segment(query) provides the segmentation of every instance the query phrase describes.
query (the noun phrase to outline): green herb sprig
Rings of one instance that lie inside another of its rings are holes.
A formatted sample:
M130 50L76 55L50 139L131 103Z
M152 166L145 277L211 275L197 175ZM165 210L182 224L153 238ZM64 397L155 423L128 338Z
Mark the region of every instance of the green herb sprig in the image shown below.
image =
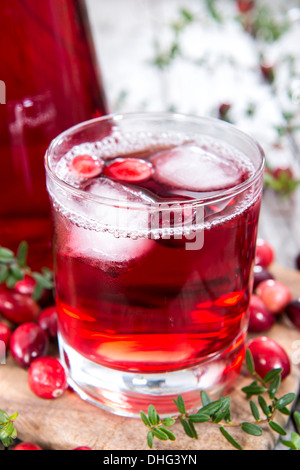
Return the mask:
M17 437L17 431L14 423L18 416L17 412L10 416L4 411L0 409L0 440L4 446L4 447L8 447L13 444L13 440Z
M286 407L294 401L297 396L293 393L288 393L277 398L277 394L281 383L281 375L282 369L274 369L268 372L264 378L259 377L255 371L253 359L250 350L246 350L246 366L248 371L254 379L248 386L243 387L242 391L249 401L251 416L250 420L239 423L232 422L230 408L232 398L223 396L213 402L205 391L201 392L202 407L195 413L187 413L184 398L180 394L174 401L179 414L173 417L168 417L161 420L158 413L153 405L149 405L147 414L141 410L141 419L148 429L147 436L148 447L153 448L154 437L162 441L175 440L176 436L169 428L177 422L181 424L186 435L193 439L198 439L198 434L195 425L201 423L210 423L216 425L224 438L237 450L243 450L242 446L230 433L230 428L238 428L241 432L258 437L263 435L263 426L266 425L281 436L287 435L285 429L274 420L277 412L286 415L291 415L290 410ZM300 450L300 434L293 432L290 440L282 440L283 445L295 450ZM295 412L293 416L299 428L300 426L300 412ZM263 394L267 394L270 402L267 402ZM257 403L251 397L257 396Z
M16 254L10 249L0 246L0 284L4 284L9 288L13 289L18 281L24 280L25 275L31 276L36 282L33 294L34 300L38 301L43 293L44 289L51 290L54 288L53 275L51 270L47 268L42 268L41 272L33 271L31 269L27 264L28 248L28 244L26 241L22 241L17 250Z

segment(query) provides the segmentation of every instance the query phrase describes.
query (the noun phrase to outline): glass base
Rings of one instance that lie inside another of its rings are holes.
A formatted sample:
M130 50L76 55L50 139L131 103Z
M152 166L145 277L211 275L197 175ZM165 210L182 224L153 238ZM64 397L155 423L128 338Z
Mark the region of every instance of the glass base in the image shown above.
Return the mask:
M60 334L59 338L60 356L67 373L69 384L81 398L108 411L118 415L130 417L139 417L141 409L146 412L150 404L154 405L160 416L178 415L178 411L173 401L181 394L186 404L186 410L190 412L201 407L200 391L205 390L212 399L216 399L233 385L240 371L245 351L244 342L245 334L241 334L231 346L217 355L210 357L205 361L186 369L163 373L135 373L116 370L104 367L91 361L77 352L64 341Z

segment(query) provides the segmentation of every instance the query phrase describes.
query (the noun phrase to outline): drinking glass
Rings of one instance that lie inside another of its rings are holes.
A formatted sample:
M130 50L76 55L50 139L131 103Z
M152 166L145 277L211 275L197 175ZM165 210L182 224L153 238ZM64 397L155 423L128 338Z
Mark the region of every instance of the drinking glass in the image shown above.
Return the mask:
M0 107L0 185L3 196L0 211L0 244L15 250L22 240L29 242L29 261L32 267L37 269L43 265L52 266L50 207L45 183L43 157L52 139L61 132L80 122L107 113L107 105L100 71L96 59L84 0L1 0L0 5L0 78L2 86L2 97Z
M173 399L181 393L189 410L200 405L200 391L205 390L212 398L229 389L239 374L245 351L245 339L247 332L249 299L252 291L253 271L264 167L264 154L258 143L232 125L219 120L169 113L129 113L112 115L82 123L66 131L52 141L45 158L47 186L53 208L56 298L59 317L59 343L61 358L66 368L71 386L85 399L117 414L135 417L151 403L163 415L176 413ZM89 174L79 172L90 158Z

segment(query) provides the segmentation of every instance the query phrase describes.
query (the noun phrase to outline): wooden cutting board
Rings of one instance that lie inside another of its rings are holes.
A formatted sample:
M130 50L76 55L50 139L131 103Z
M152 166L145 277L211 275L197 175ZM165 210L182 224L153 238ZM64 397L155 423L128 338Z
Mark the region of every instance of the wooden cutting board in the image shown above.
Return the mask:
M5 410L10 414L18 410L19 416L16 422L18 436L21 440L37 442L43 449L69 450L79 446L89 446L96 450L147 450L146 437L146 426L138 419L120 417L109 413L82 400L72 390L68 390L62 397L54 400L47 400L36 397L29 389L27 383L27 372L15 365L9 357L7 363L0 366L0 408ZM218 426L207 423L196 425L199 435L199 440L192 440L185 435L179 423L173 428L177 437L176 441L167 443L155 440L154 450L214 450L233 449L220 434ZM300 367L297 363L296 350L298 340L300 345L300 330L296 330L283 316L266 334L279 342L285 349L289 355L292 363L292 372L283 382L280 390L281 394L292 392L298 394L300 377ZM249 384L251 380L242 372L230 394L232 401L232 420L238 422L252 420L249 404L241 390L243 386ZM257 438L237 431L232 433L246 450L264 450L273 449L278 440L278 436L266 426L262 437ZM288 270L278 266L274 266L272 271L276 278L290 287L294 298L300 297L300 273ZM278 413L275 418L279 424L286 427L288 418Z

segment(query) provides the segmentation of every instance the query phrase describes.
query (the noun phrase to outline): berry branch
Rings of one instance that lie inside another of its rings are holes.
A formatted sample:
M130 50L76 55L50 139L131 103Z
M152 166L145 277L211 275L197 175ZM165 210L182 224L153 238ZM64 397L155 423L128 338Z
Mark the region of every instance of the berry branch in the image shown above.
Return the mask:
M32 277L35 281L35 287L33 293L33 299L38 302L45 288L46 290L54 290L53 276L51 270L47 268L42 268L41 272L32 271L30 267L27 265L28 247L28 242L22 241L19 246L16 254L10 249L0 246L0 284L5 284L7 288L13 289L18 282L24 279L25 275Z
M177 436L168 428L172 426L177 422L180 422L186 435L193 439L198 439L198 434L194 424L205 423L210 423L218 426L221 434L235 449L242 450L242 446L229 432L229 428L238 428L243 432L250 435L258 437L263 434L262 426L267 425L274 431L283 437L287 434L283 427L274 420L277 412L287 415L291 414L287 407L295 400L296 396L294 393L288 393L280 397L276 396L281 383L281 377L282 369L272 369L262 378L255 372L253 358L249 349L246 350L246 366L248 371L252 376L254 380L247 386L242 389L249 401L251 414L253 419L239 423L232 422L230 409L231 403L230 397L221 396L218 400L212 401L209 396L205 391L201 392L202 407L196 413L188 414L185 405L183 397L180 394L174 402L180 415L173 417L168 417L161 420L153 404L148 406L148 414L141 410L141 418L143 422L148 429L147 436L147 441L149 448L153 447L154 438L164 441L170 440L174 441ZM295 450L300 450L300 435L292 432L290 441L284 440L281 442L286 446ZM300 421L300 412L295 412L293 416L296 423L299 427ZM269 404L262 394L268 394L270 402ZM257 404L251 397L257 396ZM261 411L263 415L261 418Z
M5 447L12 445L13 441L17 436L17 431L15 427L14 422L18 416L17 412L10 416L4 411L0 409L0 440L4 446Z

